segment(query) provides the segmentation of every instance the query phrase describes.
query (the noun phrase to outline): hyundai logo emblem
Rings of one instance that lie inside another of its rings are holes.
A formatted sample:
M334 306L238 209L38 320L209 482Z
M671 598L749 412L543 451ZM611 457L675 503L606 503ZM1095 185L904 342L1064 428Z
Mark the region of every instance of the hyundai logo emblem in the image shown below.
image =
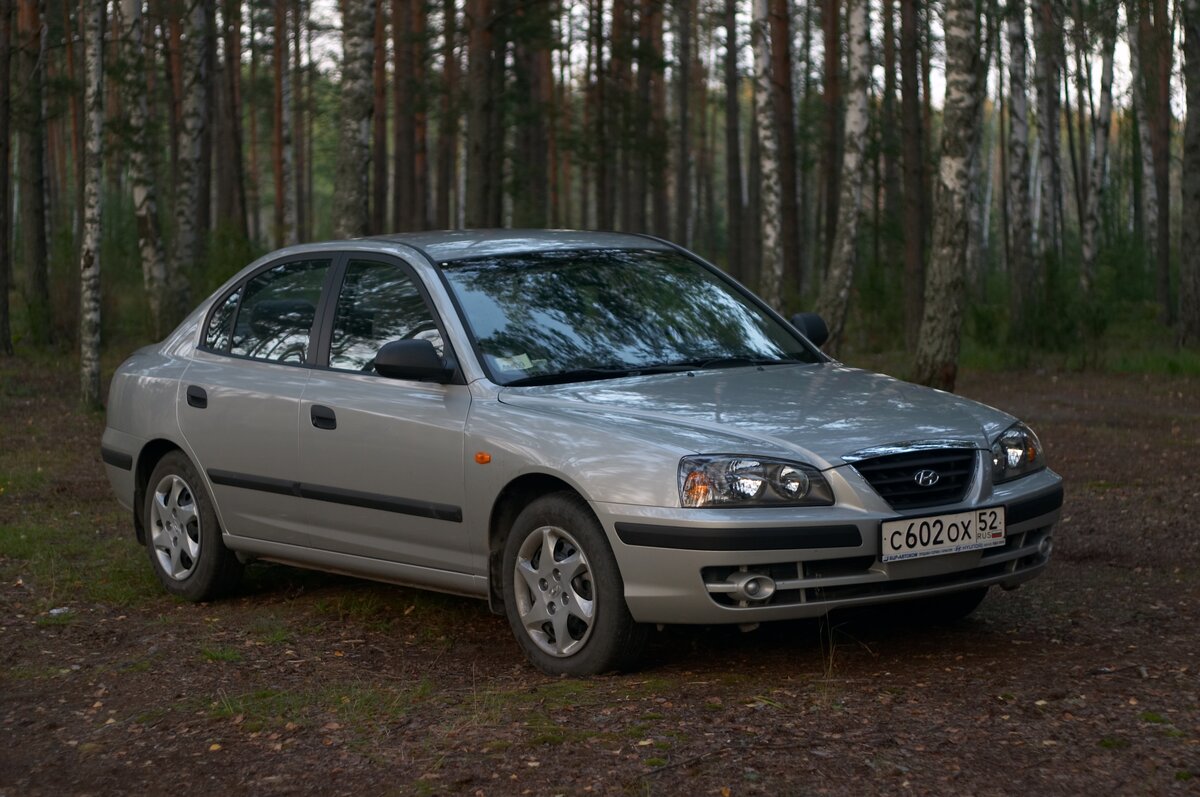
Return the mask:
M929 469L924 469L919 471L914 475L913 480L918 486L925 487L932 487L938 483L940 476L936 471Z

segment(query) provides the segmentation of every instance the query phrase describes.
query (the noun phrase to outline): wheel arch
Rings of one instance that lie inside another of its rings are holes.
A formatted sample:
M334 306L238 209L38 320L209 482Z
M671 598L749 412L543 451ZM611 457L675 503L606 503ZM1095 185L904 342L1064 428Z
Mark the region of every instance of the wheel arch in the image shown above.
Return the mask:
M506 539L517 517L528 504L541 496L561 492L571 492L586 503L586 499L577 488L561 478L545 473L526 473L512 480L501 490L493 504L488 527L488 597L489 607L493 613L504 615L502 591L502 556Z
M148 482L155 468L165 455L173 451L179 451L187 456L182 447L176 443L166 438L156 438L147 442L138 453L135 470L133 508L134 524L137 541L141 544L145 544L145 528L142 513Z

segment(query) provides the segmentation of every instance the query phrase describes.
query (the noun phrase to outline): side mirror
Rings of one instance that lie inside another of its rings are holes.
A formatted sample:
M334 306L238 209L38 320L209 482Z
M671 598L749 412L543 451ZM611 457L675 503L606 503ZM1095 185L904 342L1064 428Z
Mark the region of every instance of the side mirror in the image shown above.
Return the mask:
M793 315L790 320L793 326L808 338L815 346L820 347L829 339L829 333L827 325L821 316L813 312L801 312Z
M414 380L431 380L439 382L448 382L454 372L446 366L430 341L418 339L405 339L390 342L381 347L374 360L374 369L380 375L388 378Z

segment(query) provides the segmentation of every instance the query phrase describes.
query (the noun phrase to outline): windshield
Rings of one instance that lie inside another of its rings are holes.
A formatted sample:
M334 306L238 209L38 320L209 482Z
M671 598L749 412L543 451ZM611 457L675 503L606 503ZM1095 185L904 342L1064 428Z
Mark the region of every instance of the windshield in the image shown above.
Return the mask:
M817 362L820 358L798 338L710 270L676 252L648 250L587 250L534 253L454 261L441 266L490 377L499 384L514 385L575 381L695 368Z

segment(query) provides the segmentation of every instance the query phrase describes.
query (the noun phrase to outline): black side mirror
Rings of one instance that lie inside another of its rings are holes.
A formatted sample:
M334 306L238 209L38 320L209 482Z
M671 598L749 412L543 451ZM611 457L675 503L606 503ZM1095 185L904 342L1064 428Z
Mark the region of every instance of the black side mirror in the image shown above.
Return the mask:
M815 346L820 347L828 340L829 336L827 324L821 316L813 312L801 312L793 315L790 319L793 326L808 338Z
M418 339L404 339L390 342L381 347L374 360L374 368L377 373L388 378L415 380L431 380L439 382L449 382L454 370L448 369L430 341Z

